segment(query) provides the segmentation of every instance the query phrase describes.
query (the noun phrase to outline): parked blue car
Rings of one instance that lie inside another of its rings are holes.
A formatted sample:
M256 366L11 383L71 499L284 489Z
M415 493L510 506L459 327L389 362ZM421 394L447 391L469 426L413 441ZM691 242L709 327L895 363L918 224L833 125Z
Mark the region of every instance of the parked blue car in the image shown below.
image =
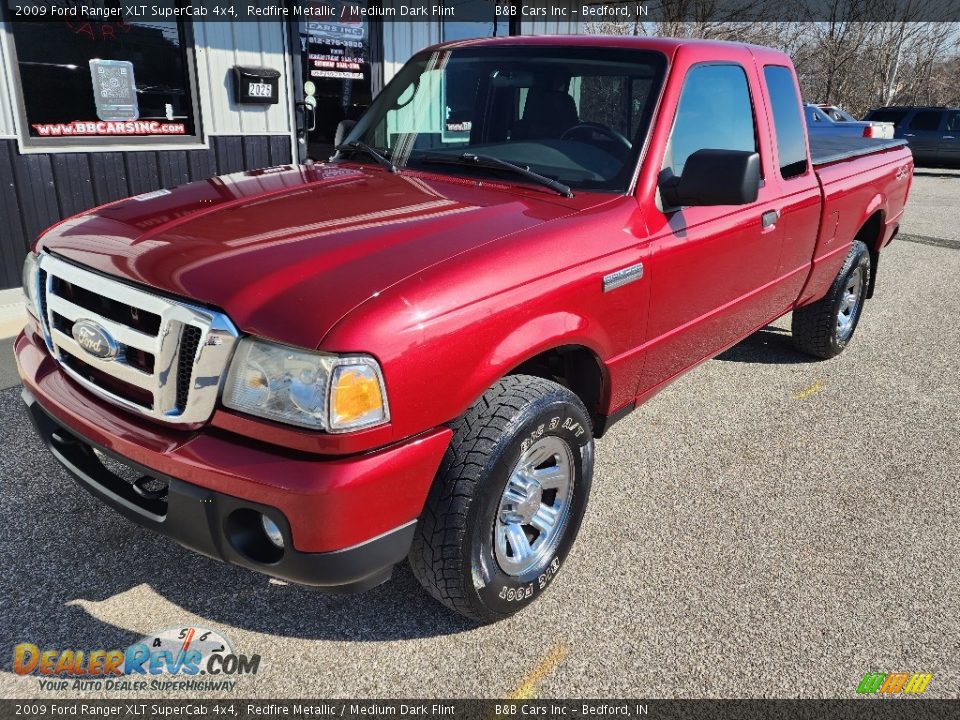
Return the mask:
M804 103L804 109L808 132L811 137L817 136L883 138L894 138L894 128L892 123L871 121L859 121L836 107L827 105L821 106L810 103Z

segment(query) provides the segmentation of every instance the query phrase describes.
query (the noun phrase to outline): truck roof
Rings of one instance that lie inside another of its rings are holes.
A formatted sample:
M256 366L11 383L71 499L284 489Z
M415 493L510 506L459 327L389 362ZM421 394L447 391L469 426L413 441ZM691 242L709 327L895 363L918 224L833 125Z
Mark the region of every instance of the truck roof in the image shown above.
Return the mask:
M680 48L688 48L695 51L702 50L706 58L711 57L711 52L721 48L728 49L732 47L748 48L758 54L775 55L788 59L785 53L768 47L739 42L685 38L676 38L641 36L595 35L534 35L532 36L510 36L461 40L435 44L427 49L432 50L470 47L523 46L550 46L624 48L654 50L671 56Z

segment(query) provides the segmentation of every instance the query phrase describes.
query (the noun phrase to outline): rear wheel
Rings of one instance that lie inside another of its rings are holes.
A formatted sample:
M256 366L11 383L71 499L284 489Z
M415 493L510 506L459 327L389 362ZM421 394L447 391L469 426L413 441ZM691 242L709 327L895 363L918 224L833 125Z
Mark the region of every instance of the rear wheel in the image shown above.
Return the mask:
M518 375L501 379L453 425L454 435L430 492L410 554L410 563L416 577L430 594L446 606L471 619L488 622L507 617L533 602L554 579L575 539L586 505L592 478L594 444L589 416L579 399L562 385L536 377Z
M870 265L869 252L864 242L854 241L847 258L825 297L814 303L797 309L793 312L792 332L796 345L804 352L825 359L834 357L843 351L853 336L860 318L870 282Z

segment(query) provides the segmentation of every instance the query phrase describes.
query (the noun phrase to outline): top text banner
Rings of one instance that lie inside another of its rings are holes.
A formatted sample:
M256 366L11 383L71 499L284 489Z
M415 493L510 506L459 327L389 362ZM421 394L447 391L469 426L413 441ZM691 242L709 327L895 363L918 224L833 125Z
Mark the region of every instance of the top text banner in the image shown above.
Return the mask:
M246 22L295 21L358 23L371 19L386 22L468 22L489 23L494 19L583 23L584 30L625 34L645 34L644 23L715 23L879 21L904 22L960 22L960 0L663 0L620 2L597 2L593 0L288 0L195 0L183 3L165 2L148 3L122 0L6 0L10 21L125 22L188 20L199 22L241 21Z

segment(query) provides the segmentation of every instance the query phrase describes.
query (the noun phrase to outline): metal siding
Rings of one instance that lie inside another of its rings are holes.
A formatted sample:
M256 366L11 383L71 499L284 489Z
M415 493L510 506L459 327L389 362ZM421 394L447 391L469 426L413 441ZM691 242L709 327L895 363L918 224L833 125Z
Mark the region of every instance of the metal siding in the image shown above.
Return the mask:
M105 204L129 195L129 187L127 183L127 175L122 153L116 152L99 152L89 154L89 158L92 172L95 204Z
M160 175L155 152L138 152L136 153L125 153L125 159L130 195L136 195L160 188Z
M164 187L171 187L189 182L191 178L186 151L171 151L167 152L157 152L157 159L159 167L161 185Z
M271 136L267 138L268 142L270 160L268 165L273 166L291 163L293 159L291 155L291 147L289 139L285 136Z
M209 177L215 175L215 158L212 150L208 149L199 149L187 151L187 158L190 176L191 180Z
M202 111L204 132L208 135L222 135L291 133L292 98L290 88L285 24L277 22L265 23L241 22L205 22L194 24L195 51L199 97ZM232 69L235 65L268 67L280 71L279 88L279 103L272 105L238 105L234 100Z
M211 139L211 144L215 153L218 174L238 172L244 169L243 138L239 136L219 136Z
M16 143L12 141L0 141L0 206L0 223L5 230L0 236L0 288L14 287L19 284L21 267L27 244L23 220L20 210L17 188L13 167L13 158L16 151Z
M0 137L16 137L16 130L15 111L13 103L14 94L12 89L8 54L7 56L8 25L6 21L0 20Z
M245 136L243 139L243 158L245 167L252 168L257 168L270 166L269 145L265 136Z
M89 160L84 154L63 154L51 155L53 168L54 185L58 190L58 194L60 201L60 211L65 216L73 215L96 204Z
M388 82L411 56L421 49L440 42L441 36L441 29L439 21L434 22L386 22L382 23L383 31L383 55L384 83ZM397 0L385 0L385 6L397 6Z
M54 223L61 217L57 199L50 155L23 155L15 154L13 158L14 175L20 201L20 211L22 215L28 240L31 242L41 230Z

